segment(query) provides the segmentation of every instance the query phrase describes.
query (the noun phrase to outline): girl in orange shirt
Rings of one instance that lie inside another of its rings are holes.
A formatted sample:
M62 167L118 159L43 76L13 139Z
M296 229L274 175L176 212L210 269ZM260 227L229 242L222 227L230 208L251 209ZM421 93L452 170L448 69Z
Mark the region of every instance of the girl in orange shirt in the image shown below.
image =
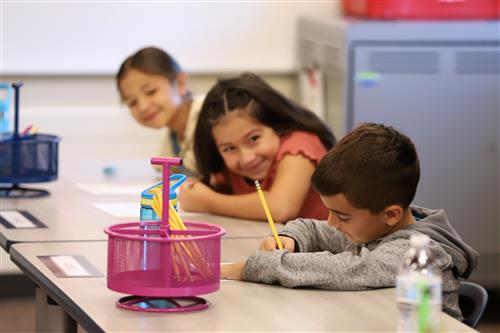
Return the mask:
M254 74L244 74L239 77L221 80L208 93L201 110L194 136L194 149L197 166L202 180L193 179L182 187L179 192L179 202L185 211L204 212L247 219L266 220L265 214L254 187L254 180L259 180L268 202L271 213L275 221L283 223L298 217L324 219L328 217L328 212L321 202L319 196L311 187L310 178L319 160L335 144L335 137L327 126L313 113L291 101Z

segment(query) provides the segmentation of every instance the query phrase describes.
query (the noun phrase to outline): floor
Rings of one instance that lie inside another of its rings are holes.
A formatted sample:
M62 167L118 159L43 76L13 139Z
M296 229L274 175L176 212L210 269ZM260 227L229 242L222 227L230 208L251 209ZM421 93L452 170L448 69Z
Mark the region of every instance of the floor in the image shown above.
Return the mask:
M35 305L34 298L28 297L24 297L22 298L0 298L0 332L4 333L17 332L35 332Z

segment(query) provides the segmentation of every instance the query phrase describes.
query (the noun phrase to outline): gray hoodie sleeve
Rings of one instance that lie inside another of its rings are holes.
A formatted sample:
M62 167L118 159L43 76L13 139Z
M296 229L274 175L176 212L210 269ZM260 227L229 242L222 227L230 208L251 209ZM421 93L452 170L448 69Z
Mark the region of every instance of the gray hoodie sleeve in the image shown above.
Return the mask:
M358 290L377 287L393 286L397 268L400 259L406 248L392 242L378 247L371 251L363 247L360 252L355 254L354 247L342 234L322 221L308 220L296 220L288 223L281 235L292 237L296 242L296 253L291 253L284 251L257 251L250 256L245 267L245 280L267 283L278 283L287 287L305 286L337 290Z
M287 287L307 286L335 290L361 290L371 288L394 286L398 263L401 255L397 245L380 247L373 251L363 248L359 256L348 252L334 254L328 251L299 253L289 253L285 251L275 251L271 252L257 251L250 256L245 267L245 278L250 281L269 283L278 283Z
M295 252L315 252L323 250L327 250L333 253L339 253L344 251L349 242L342 234L331 227L324 221L309 219L297 219L287 223L285 228L279 232L279 235L289 237L294 239L296 244Z
M409 246L408 238L390 237L358 247L349 242L341 233L321 221L307 220L295 220L292 225L286 227L280 234L294 238L299 246L293 254L285 250L277 251L257 251L250 256L245 267L245 279L249 281L260 282L271 284L278 283L287 287L295 287L299 286L338 290L362 290L371 288L394 287L399 264ZM443 268L449 265L449 256L441 252L439 266ZM433 249L442 252L438 245Z

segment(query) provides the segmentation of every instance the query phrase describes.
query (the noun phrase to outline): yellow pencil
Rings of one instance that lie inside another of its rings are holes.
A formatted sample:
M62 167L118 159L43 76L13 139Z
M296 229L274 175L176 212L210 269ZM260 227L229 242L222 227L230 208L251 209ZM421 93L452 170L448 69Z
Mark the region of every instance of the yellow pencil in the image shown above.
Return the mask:
M277 244L279 249L282 250L283 246L279 237L278 236L277 231L275 227L274 222L272 217L268 206L259 182L258 180L255 180L255 184L259 198L264 209L266 215L273 234L275 240Z
M175 267L178 259L181 267L192 282L192 277L188 267L194 265L202 277L206 279L210 278L212 273L210 268L203 257L198 247L195 242L177 242L173 244L175 256L172 261L174 265L174 274L178 275L179 267ZM169 201L169 224L172 230L187 230L187 228L178 214L170 200ZM152 191L154 195L151 205L157 216L162 216L162 211L163 207L162 202L162 191L158 188L154 188ZM171 237L178 238L184 238L185 236L176 235ZM190 263L186 262L187 259Z

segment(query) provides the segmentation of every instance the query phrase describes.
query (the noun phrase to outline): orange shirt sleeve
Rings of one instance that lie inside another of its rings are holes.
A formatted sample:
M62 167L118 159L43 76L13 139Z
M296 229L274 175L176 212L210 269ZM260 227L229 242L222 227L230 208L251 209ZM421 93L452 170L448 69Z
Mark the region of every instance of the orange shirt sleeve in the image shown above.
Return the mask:
M280 161L285 155L295 155L300 154L304 156L314 162L314 164L318 164L319 160L327 153L326 149L322 143L318 136L312 133L300 131L296 131L285 135L282 139L281 145L277 155L276 161Z

